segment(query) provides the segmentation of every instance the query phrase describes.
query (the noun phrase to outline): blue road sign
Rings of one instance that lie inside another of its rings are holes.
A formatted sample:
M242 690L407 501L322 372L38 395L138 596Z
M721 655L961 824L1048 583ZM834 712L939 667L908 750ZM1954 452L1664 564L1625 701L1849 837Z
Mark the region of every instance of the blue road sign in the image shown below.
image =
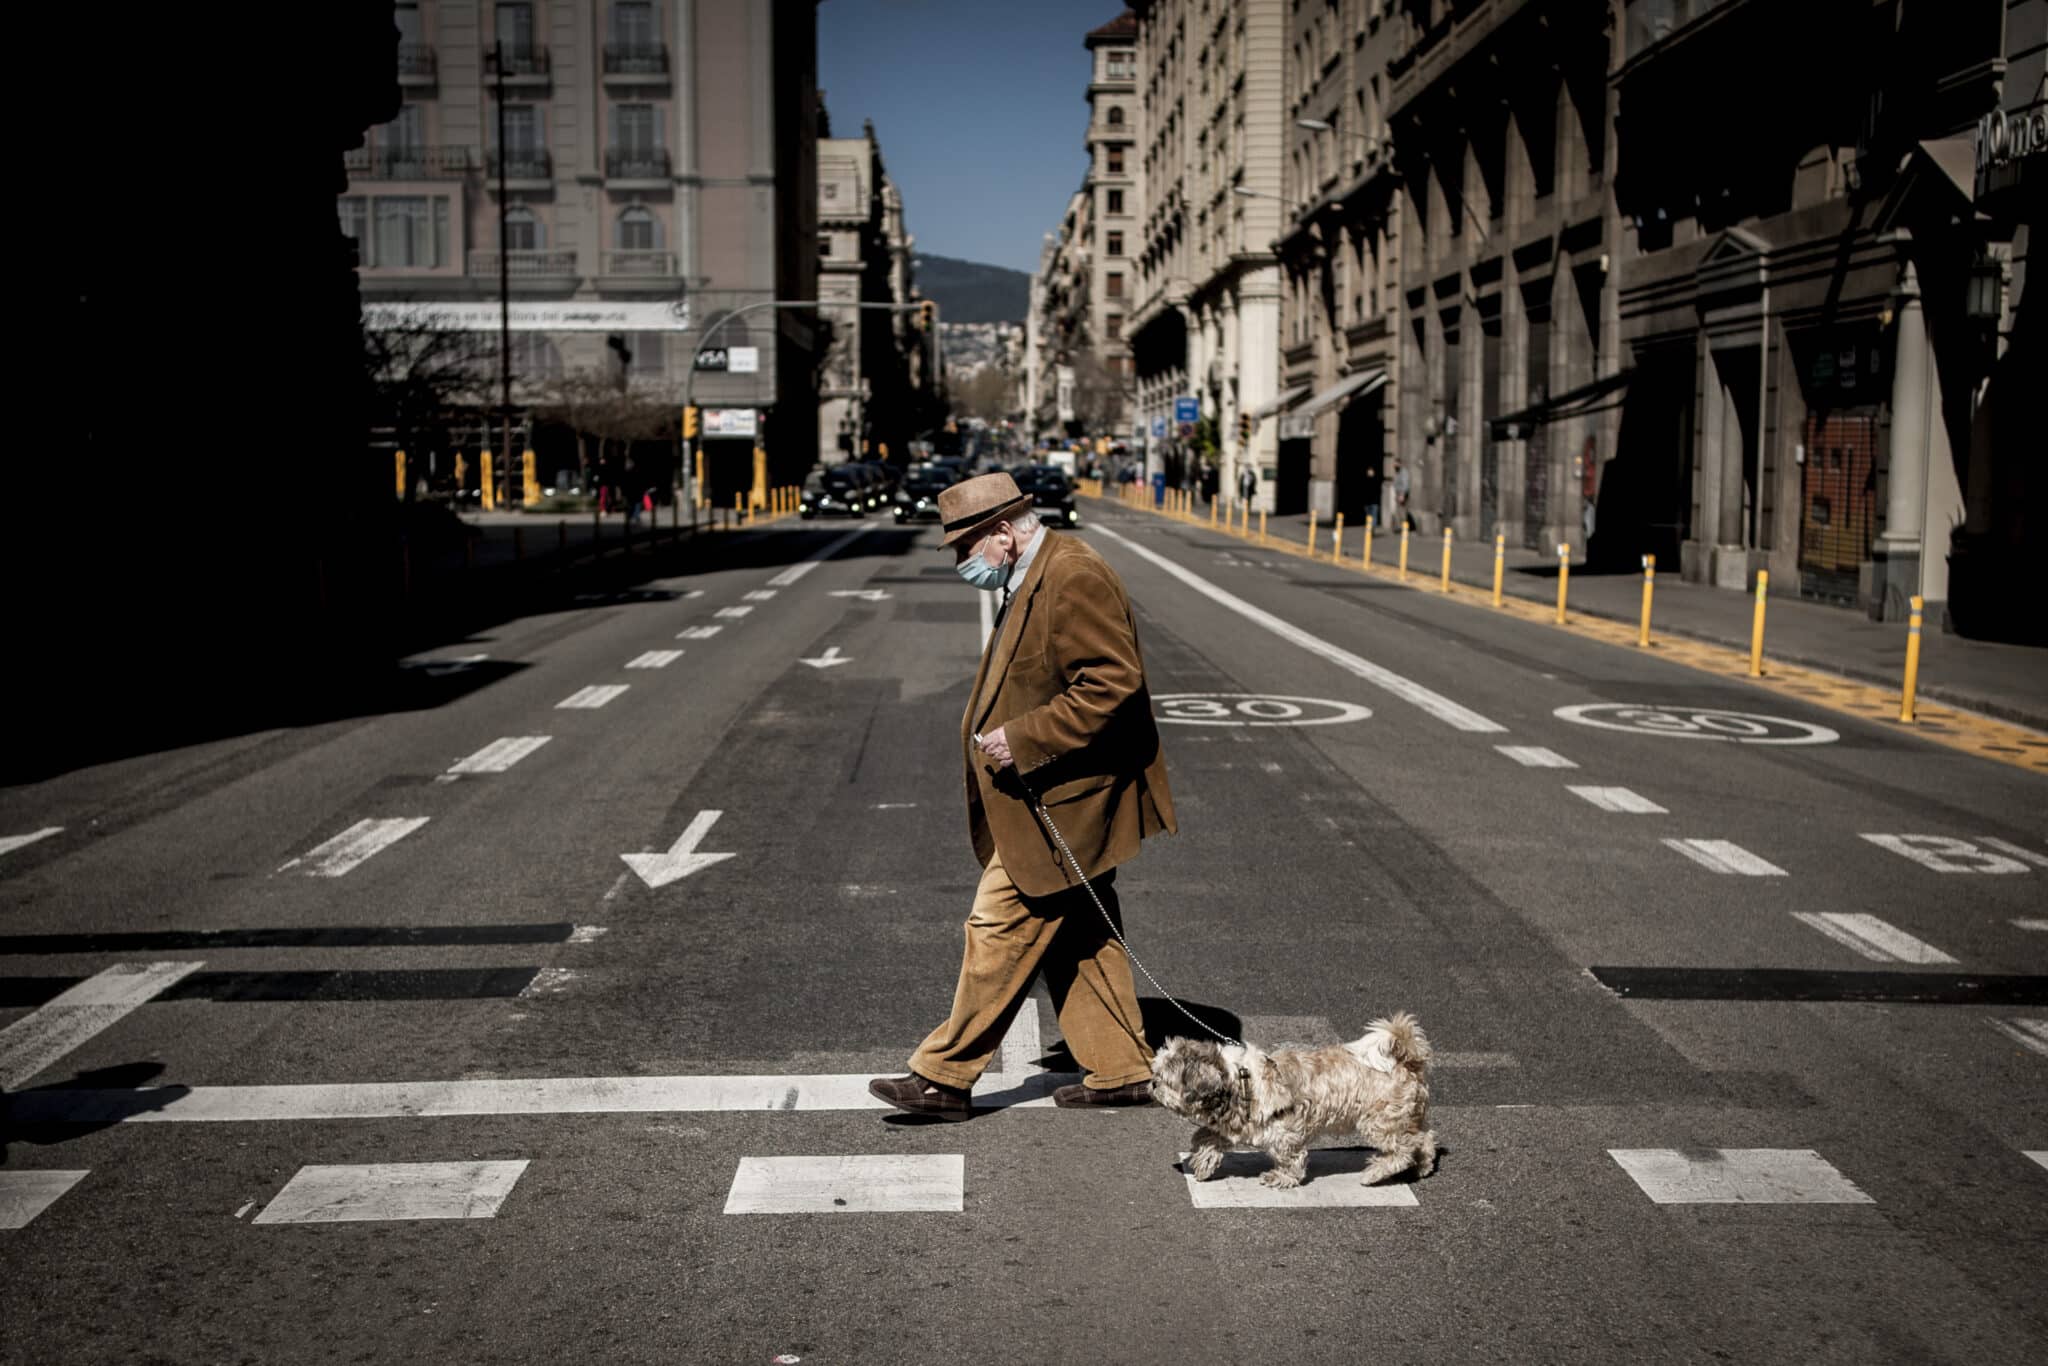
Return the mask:
M1174 419L1177 423L1190 424L1198 422L1200 418L1200 410L1198 398L1191 396L1181 396L1176 398Z
M1166 434L1167 425L1165 417L1156 417L1152 420L1151 429L1151 435L1153 439L1163 439Z

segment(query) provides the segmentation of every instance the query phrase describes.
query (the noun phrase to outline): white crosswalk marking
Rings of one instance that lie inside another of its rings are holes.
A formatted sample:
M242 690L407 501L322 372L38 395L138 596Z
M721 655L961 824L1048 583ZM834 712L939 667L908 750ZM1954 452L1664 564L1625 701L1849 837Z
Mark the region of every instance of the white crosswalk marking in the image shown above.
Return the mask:
M718 609L715 615L722 618L744 618L755 609L751 606L731 606Z
M1880 847L1912 860L1933 871L1946 874L2024 874L2029 871L2025 862L2000 854L1986 852L1970 840L1933 835L1863 833L1862 838Z
M1260 1179L1271 1163L1264 1152L1234 1152L1226 1155L1213 1178L1201 1182L1183 1172L1192 1205L1198 1209L1415 1207L1418 1203L1412 1184L1399 1179L1366 1187L1358 1178L1374 1155L1368 1150L1317 1150L1308 1153L1306 1182L1296 1188L1278 1189L1263 1185ZM1183 1165L1189 1154L1180 1154Z
M143 964L116 964L67 989L26 1016L0 1029L0 1091L13 1091L46 1068L203 965L192 961Z
M0 856L62 832L63 827L51 826L26 834L0 837Z
M556 704L556 709L596 709L602 707L627 691L630 685L591 685L583 688Z
M1541 768L1571 769L1579 767L1576 763L1550 749L1537 746L1496 746L1497 752L1526 767Z
M1989 1021L1990 1025L2009 1038L2036 1053L2048 1057L2048 1019L2035 1019L2015 1017L2008 1019L1993 1019Z
M296 869L308 876L331 877L342 876L388 847L427 824L428 817L374 818L362 820L301 856L280 866L279 873Z
M2030 918L2018 918L2011 921L2014 926L2023 930L2040 932L2041 931L2048 931L2048 919Z
M1788 876L1784 870L1727 840L1666 838L1661 842L1715 873L1757 876Z
M1609 1149L1610 1155L1653 1202L1661 1204L1736 1203L1798 1203L1869 1204L1875 1202L1812 1149L1713 1149L1702 1152L1671 1149Z
M450 767L448 774L469 774L502 773L549 742L551 736L518 736L501 738Z
M685 653L680 650L656 650L645 652L631 660L624 666L629 669L664 669Z
M1978 843L2000 851L2038 867L2048 868L2048 854L1996 837L1979 837Z
M774 599L777 595L776 590L770 589L748 591L744 595L744 600L752 602L762 602Z
M1119 534L1098 526L1094 534L1120 545L1187 585L1198 593L1297 646L1415 706L1460 731L1500 733L1508 728L1406 677L1328 642L1226 591L1175 562Z
M740 1159L724 1210L726 1214L904 1212L960 1212L964 1207L964 1154L868 1155L800 1157L745 1157Z
M0 1230L21 1229L89 1174L87 1170L0 1170Z
M528 1165L527 1160L345 1165L311 1165L302 1167L270 1203L252 1220L254 1224L312 1223L493 1218Z
M676 638L687 640L702 640L714 637L724 628L720 625L711 624L690 627L679 633Z
M1958 960L1875 916L1862 913L1794 912L1794 918L1873 961L1897 961L1927 964L1954 963Z
M865 533L870 528L863 526L855 528L830 542L804 561L788 567L767 581L769 588L780 588L792 586L822 563Z
M1667 809L1627 788L1615 787L1570 785L1567 790L1603 811L1632 814L1668 814Z

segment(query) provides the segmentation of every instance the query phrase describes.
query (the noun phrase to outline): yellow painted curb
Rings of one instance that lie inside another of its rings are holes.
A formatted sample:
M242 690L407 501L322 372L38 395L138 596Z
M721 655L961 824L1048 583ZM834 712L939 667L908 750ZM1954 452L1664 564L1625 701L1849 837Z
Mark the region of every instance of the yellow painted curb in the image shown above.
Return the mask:
M1766 642L1764 677L1750 677L1748 652L1667 634L1654 635L1649 651L1654 657L1778 694L2030 772L2048 774L2048 734L2008 722L1923 701L1915 703L1916 722L1899 722L1901 693L1818 670L1773 661ZM1303 547L1273 541L1259 547L1354 573L1367 574L1396 586L1515 617L1640 654L1637 624L1573 613L1562 626L1555 621L1555 605L1506 596L1498 608L1491 603L1491 590L1453 581L1447 593L1433 580L1400 581L1396 571L1376 564L1361 569L1353 559L1336 564L1327 555L1310 555ZM1156 513L1176 522L1191 519ZM1219 529L1236 541L1245 537Z

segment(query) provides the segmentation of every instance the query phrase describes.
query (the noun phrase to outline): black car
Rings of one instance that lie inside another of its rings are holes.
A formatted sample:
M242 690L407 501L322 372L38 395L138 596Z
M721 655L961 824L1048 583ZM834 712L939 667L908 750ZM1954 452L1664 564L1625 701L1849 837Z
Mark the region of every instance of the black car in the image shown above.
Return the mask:
M899 523L940 519L938 493L959 481L954 467L941 463L913 466L906 474L894 498L894 518Z
M855 465L842 465L811 473L801 494L800 515L805 520L818 516L834 514L864 517L871 506L870 479L867 471Z
M1031 495L1035 509L1048 524L1075 528L1080 524L1072 482L1062 468L1052 465L1027 465L1014 470L1013 476L1021 492Z

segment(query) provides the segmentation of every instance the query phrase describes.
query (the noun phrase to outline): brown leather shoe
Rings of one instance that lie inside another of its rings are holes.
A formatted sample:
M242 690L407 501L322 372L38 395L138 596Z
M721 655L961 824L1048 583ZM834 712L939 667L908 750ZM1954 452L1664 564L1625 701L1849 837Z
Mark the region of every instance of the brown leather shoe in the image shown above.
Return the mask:
M1114 1088L1094 1089L1081 1084L1073 1084L1057 1088L1053 1093L1054 1104L1061 1108L1126 1107L1153 1104L1149 1078Z
M913 1072L899 1077L879 1078L870 1081L868 1090L877 1098L903 1111L948 1121L971 1119L973 1112L969 1090L940 1084Z

